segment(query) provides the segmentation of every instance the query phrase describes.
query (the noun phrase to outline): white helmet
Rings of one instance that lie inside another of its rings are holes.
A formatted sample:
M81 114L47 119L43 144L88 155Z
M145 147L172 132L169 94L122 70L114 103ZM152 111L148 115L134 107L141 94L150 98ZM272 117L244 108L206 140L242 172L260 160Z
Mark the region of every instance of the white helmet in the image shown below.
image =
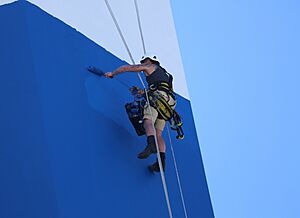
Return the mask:
M146 55L145 53L144 57L143 55L140 61L140 63L141 63L148 58L149 59L156 62L160 63L160 62L156 55L147 53Z

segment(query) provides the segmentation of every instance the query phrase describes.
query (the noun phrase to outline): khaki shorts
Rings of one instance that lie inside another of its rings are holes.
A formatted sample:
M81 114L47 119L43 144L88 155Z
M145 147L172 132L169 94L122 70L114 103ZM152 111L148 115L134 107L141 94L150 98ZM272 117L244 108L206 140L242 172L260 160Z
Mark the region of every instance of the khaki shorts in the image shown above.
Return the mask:
M147 119L152 120L153 123L154 121L154 125L156 129L163 131L164 127L165 127L165 123L166 123L164 119L159 119L158 116L159 115L157 110L153 107L148 105L148 103L146 103L146 104L144 107L144 114L143 119ZM166 99L169 105L174 109L176 105L176 101L170 96L170 97L163 91L156 91L158 92Z

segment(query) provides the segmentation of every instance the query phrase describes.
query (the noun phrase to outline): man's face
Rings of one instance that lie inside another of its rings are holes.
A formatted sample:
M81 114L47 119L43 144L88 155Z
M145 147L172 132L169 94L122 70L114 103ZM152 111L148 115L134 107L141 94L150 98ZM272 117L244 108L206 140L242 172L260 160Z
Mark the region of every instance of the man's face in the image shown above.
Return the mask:
M142 64L151 64L152 63L150 59L148 58L146 58L143 62L142 60Z

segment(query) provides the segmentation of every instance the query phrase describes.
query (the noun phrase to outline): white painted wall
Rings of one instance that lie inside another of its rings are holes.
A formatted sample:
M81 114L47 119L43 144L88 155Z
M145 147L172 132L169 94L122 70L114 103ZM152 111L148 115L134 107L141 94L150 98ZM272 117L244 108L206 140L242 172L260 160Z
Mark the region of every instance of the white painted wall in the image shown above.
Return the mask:
M107 8L105 4L104 0L28 0L32 3L40 7L47 12L75 28L80 32L118 57L131 63L129 56L122 42ZM170 4L169 0L138 0L138 3L147 52L151 52L157 54L162 64L170 73L174 75L174 90L178 93L189 100L189 97L183 68ZM142 42L140 36L134 3L134 0L108 0L116 17L136 63L138 63L140 58L143 54ZM0 0L0 4L8 3L14 1Z
M6 4L9 3L16 1L14 0L0 0L0 5Z

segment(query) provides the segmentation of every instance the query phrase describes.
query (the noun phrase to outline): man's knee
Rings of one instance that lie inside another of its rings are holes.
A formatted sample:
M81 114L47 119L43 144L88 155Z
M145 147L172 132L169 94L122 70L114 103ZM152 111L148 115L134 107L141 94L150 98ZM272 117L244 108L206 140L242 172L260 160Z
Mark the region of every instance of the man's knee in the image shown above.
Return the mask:
M152 125L152 121L150 119L146 118L144 118L143 121L144 128L146 126Z

